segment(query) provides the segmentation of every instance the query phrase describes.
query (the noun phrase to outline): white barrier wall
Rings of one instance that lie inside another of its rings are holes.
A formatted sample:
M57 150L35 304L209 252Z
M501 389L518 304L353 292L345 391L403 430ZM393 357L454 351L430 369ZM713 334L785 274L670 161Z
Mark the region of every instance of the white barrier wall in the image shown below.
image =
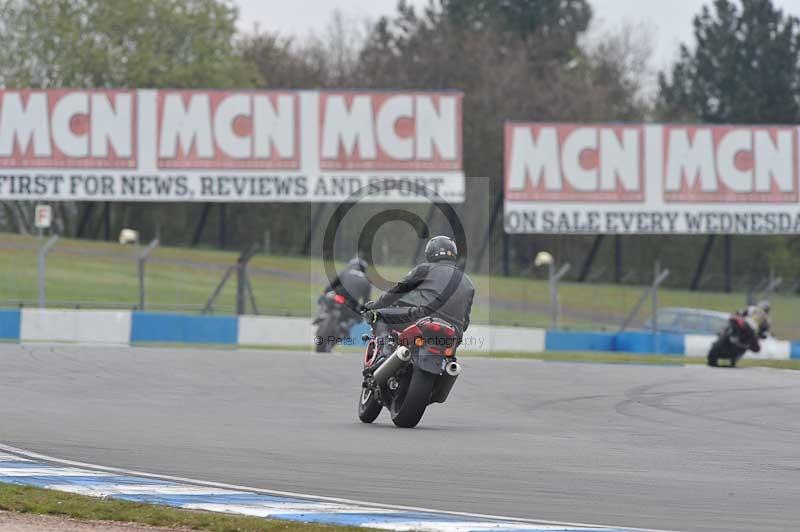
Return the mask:
M539 353L545 351L545 340L546 330L538 329L474 325L465 332L461 349L475 352L506 351Z
M266 346L312 346L316 331L309 318L274 317L258 316L240 316L238 330L239 334L238 341L239 345ZM535 329L474 325L465 333L461 349L476 352L503 351L532 352L541 352L545 350L545 330Z
M274 317L260 316L240 316L238 322L238 345L269 346L312 346L316 332L315 328L311 323L311 318Z
M136 313L137 320L130 311L70 310L50 309L24 309L0 313L0 317L7 316L10 325L6 326L4 339L25 342L56 342L99 344L130 344L136 333L136 325L147 332L154 328L164 335L164 342L193 343L224 343L245 346L284 347L297 346L312 350L316 332L310 318L268 316L206 317ZM584 348L574 347L592 333L577 333L559 332L549 339L547 330L538 329L474 325L465 333L461 349L475 353L504 352L544 352L548 346L555 350L556 340L566 340L573 350L588 350L599 349L589 340ZM793 358L793 343L769 338L762 342L760 353L747 353L747 357L754 359L787 360ZM704 358L715 340L714 336L689 335L679 338L681 347L672 354ZM183 334L187 319L197 321L194 338L173 334L176 327ZM800 345L794 345L794 358L800 359ZM158 341L158 335L150 334L147 341ZM352 345L362 345L357 337ZM620 349L618 347L602 347L606 350ZM218 327L217 320L226 327ZM0 322L0 333L4 330Z
M58 310L54 309L23 309L21 313L20 342L64 342L114 344L128 344L130 340L131 322L131 311Z
M771 338L767 338L761 342L761 349L759 353L755 353L748 351L745 356L748 358L757 359L787 360L791 358L791 342L778 340ZM716 336L702 335L687 335L685 338L685 356L692 357L706 357L711 346L716 340Z
M685 356L694 357L705 357L714 341L716 340L716 336L710 335L685 335Z

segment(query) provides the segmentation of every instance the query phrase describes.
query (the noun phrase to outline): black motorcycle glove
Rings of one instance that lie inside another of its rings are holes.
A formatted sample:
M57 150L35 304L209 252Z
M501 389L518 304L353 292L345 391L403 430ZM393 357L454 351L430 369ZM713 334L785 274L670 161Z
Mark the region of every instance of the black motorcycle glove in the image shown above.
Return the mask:
M362 317L371 325L375 323L380 319L380 315L377 311L367 308L365 308L361 313Z

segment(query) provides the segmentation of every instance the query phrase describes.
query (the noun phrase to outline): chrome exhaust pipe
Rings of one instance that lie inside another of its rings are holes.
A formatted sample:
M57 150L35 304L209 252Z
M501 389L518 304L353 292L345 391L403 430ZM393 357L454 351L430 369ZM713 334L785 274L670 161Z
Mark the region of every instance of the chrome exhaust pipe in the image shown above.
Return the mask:
M453 361L448 363L447 362L445 369L447 374L453 377L458 377L462 370L462 366L457 362Z
M454 361L446 362L445 369L445 374L440 376L436 387L433 392L431 399L431 403L445 403L461 372L462 366L458 363Z
M411 352L407 347L401 346L396 349L394 353L377 368L373 374L373 378L379 385L384 386L392 376L410 362L411 358Z

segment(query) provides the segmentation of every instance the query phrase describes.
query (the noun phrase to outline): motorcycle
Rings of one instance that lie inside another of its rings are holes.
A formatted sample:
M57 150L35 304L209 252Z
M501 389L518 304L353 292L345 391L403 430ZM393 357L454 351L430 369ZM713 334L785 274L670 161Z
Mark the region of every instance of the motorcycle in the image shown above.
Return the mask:
M363 382L358 408L359 419L365 423L373 423L385 406L390 412L392 421L398 427L413 428L419 423L427 407L434 403L445 403L463 368L455 358L459 342L457 329L445 321L428 317L420 320L401 331L391 331L387 336L364 335L363 340L367 342L363 366Z
M729 360L730 367L735 367L748 350L755 352L760 351L760 344L758 339L752 328L742 316L734 315L730 319L728 325L718 333L717 339L711 347L708 353L707 358L708 365L712 367L718 367L720 358Z
M348 306L346 297L331 290L323 296L319 304L318 314L314 322L317 326L315 343L316 353L331 352L339 339L349 336L350 329L359 316Z

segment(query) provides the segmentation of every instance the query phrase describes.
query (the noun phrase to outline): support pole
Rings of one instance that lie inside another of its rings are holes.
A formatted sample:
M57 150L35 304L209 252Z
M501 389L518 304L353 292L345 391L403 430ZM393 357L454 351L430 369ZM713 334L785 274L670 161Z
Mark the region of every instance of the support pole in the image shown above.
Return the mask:
M344 238L334 238L333 247L333 256L336 260L336 257L341 257L342 253L342 245ZM343 220L344 209L336 208L334 212L334 220L333 222L337 228L341 229ZM359 249L356 249L356 253L358 253ZM342 231L342 236L345 233Z
M659 298L658 289L660 284L667 277L661 278L662 273L660 263L661 262L657 261L655 263L652 290L652 302L651 311L654 343L653 350L654 353L660 353L660 340L657 317L659 306ZM668 271L666 273L668 276Z
M496 200L491 212L487 229L482 242L482 245L478 247L477 253L473 265L473 269L476 273L480 271L480 266L483 260L484 255L486 251L490 246L491 242L491 236L497 221L498 215L502 217L502 211L504 195L502 191L497 196ZM504 263L504 274L507 269ZM505 236L505 229L503 233ZM504 241L504 247L506 244Z
M565 264L556 271L554 262L550 262L548 266L549 270L549 285L551 301L552 323L552 330L559 330L560 322L561 308L558 289L558 285L561 279L568 273L571 268L569 263Z
M505 277L510 277L510 235L504 231L502 237L502 270Z
M237 274L236 307L236 311L237 315L242 315L246 314L247 297L249 284L247 270L249 262L261 248L260 244L252 244L249 248L242 252L237 260L236 270ZM252 297L252 302L255 311L255 298ZM252 296L252 288L250 286L250 295Z
M96 222L94 230L91 234L90 238L98 239L102 237L104 239L108 236L110 236L110 232L106 225L109 217L108 212L108 202L104 202L102 210Z
M91 218L91 216L95 207L95 202L89 202L84 206L76 231L75 236L78 238L82 238Z
M725 282L725 292L730 294L733 290L733 244L731 235L725 235L724 240L724 260Z
M52 250L59 238L59 235L52 235L49 240L39 248L38 253L38 304L39 308L45 308L46 304L45 290L46 278L45 272L46 258L47 254Z
M621 284L623 275L622 272L622 235L615 235L614 240L614 280L616 284Z
M253 310L253 314L258 315L260 314L257 305L254 293L250 279L248 274L246 277L246 286L248 295L252 310Z
M579 275L578 282L582 283L586 282L597 254L606 235L597 235L594 240L591 248L589 252Z
M651 297L662 283L669 277L670 272L667 268L661 271L657 271L652 285L647 287L621 326L618 332L620 333L624 332L633 321L646 300ZM653 299L653 308L657 313L658 299ZM653 321L657 320L654 314L652 317ZM660 268L660 264L656 263L656 268ZM656 325L653 325L654 330L657 330Z
M153 250L159 245L159 240L154 238L150 243L142 252L139 256L137 260L139 284L139 304L138 308L141 312L145 310L145 298L146 294L145 285L145 266L148 259Z
M237 276L236 299L236 314L240 316L246 314L246 304L247 284L246 263L242 263L241 256L237 264Z
M111 202L105 202L104 206L103 215L104 237L104 241L111 241Z
M219 203L219 218L218 239L218 243L219 249L225 250L226 244L227 228L226 203Z
M234 265L227 268L220 282L217 286L208 300L206 304L203 309L202 314L209 314L213 310L213 306L216 300L223 288L227 281L238 266Z
M700 287L700 283L708 262L713 245L715 241L716 235L709 235L707 239L704 247L694 275L690 285L690 291L697 291Z
M428 213L426 217L425 226L425 231L428 232L428 237L430 237L430 228L432 224L434 215L437 209L436 204L431 204ZM419 263L420 257L424 251L426 243L419 239L411 264L412 267Z
M199 219L194 231L191 243L191 247L196 247L198 244L202 236L212 204L210 203L204 203Z
M321 217L325 209L325 204L319 204L313 214L303 246L302 251L302 255L306 256L309 255L314 235L320 222ZM312 204L312 210L315 208Z

